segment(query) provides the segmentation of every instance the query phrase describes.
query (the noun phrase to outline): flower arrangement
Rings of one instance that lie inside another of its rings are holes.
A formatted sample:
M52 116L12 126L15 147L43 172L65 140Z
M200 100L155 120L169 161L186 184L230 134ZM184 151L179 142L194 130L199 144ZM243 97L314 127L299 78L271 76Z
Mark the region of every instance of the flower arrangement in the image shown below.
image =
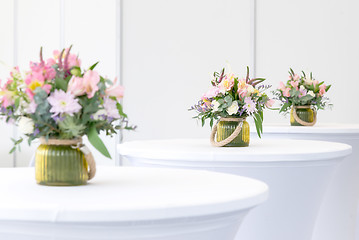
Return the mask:
M124 88L104 77L94 70L98 62L87 69L81 71L81 61L77 55L71 53L71 47L60 51L54 50L53 57L45 61L42 55L42 47L40 51L40 62L30 62L30 70L21 75L18 67L13 68L8 79L0 88L0 102L1 106L0 115L6 117L6 122L11 122L17 124L21 132L28 137L29 144L35 139L40 137L62 139L73 139L86 135L92 145L104 155L110 158L110 154L98 135L100 131L105 131L107 135L114 135L117 129L135 129L128 125L127 116L123 111L119 100L123 97ZM22 142L23 138L13 140L15 145L11 152Z
M330 89L331 85L327 85L314 79L311 72L308 76L302 70L302 75L300 76L290 69L289 74L289 78L286 84L280 82L280 87L273 92L277 99L281 101L282 103L280 110L280 112L288 112L292 106L316 106L317 109L324 109L328 106L332 106L331 105L328 98L323 95Z
M262 78L249 79L249 69L247 66L247 73L245 78L239 78L232 73L225 73L225 69L224 67L220 73L214 72L214 78L211 82L212 86L201 98L198 102L188 110L194 110L199 114L193 118L201 119L203 127L206 119L210 119L210 126L213 127L213 122L221 117L223 118L232 117L245 118L251 115L254 119L258 135L260 138L262 131L263 111L266 107L271 108L274 102L274 101L267 96L265 92L271 86L260 84L266 79Z

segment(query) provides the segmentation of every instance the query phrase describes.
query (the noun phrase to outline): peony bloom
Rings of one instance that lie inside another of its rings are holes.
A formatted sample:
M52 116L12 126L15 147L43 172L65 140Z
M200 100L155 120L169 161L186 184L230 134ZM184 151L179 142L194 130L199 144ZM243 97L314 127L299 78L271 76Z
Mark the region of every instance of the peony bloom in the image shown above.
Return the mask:
M20 117L18 124L19 130L21 133L26 134L32 134L34 131L34 123L32 119L30 118L24 117Z
M233 115L237 113L238 113L239 108L238 103L237 101L233 101L231 106L226 109L228 110L226 110L229 115Z
M254 101L249 97L246 97L244 101L245 103L244 108L248 114L251 114L255 112L256 110L256 105Z
M119 85L116 85L117 79L118 78L116 78L112 86L111 86L105 90L106 95L112 97L110 96L115 97L117 98L115 99L119 99L123 98L124 94L124 87L118 84Z
M87 94L88 98L92 98L98 89L99 89L97 85L98 84L100 80L100 76L99 75L96 71L89 70L84 74L83 79L83 84L82 86Z
M121 117L117 108L117 102L107 97L107 98L104 99L104 103L103 105L105 109L107 116L108 117L118 119Z
M324 84L319 87L320 91L319 89L319 95L322 96L326 93L326 85Z
M218 101L214 100L213 100L211 104L213 112L215 112L219 110L218 107L219 109L220 103Z
M62 90L55 90L47 99L51 106L50 112L54 113L51 117L55 117L61 114L67 114L71 116L75 113L79 112L82 108L80 104L79 105L78 100L77 98L76 100L74 95L68 92L66 93Z

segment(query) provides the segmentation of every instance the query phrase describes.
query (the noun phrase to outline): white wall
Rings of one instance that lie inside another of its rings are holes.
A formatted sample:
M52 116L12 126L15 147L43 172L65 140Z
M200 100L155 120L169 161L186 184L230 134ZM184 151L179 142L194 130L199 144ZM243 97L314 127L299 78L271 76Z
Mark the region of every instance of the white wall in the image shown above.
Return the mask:
M356 13L359 3L355 0L294 0L290 1L280 0L265 1L261 0L183 0L179 1L154 0L0 0L0 60L11 66L16 63L23 69L28 68L28 62L33 59L37 59L39 47L43 46L48 56L54 50L74 43L74 51L80 54L84 67L100 59L98 70L111 78L119 76L126 89L124 101L124 107L130 118L131 123L138 125L138 131L124 134L124 140L187 137L209 137L209 127L201 128L199 123L190 118L195 114L186 110L208 89L213 71L221 69L228 61L236 73L243 76L247 65L255 69L258 77L266 77L275 88L279 82L287 80L287 71L290 66L297 71L312 71L318 80L323 80L334 85L328 94L334 104L333 110L319 112L319 122L359 123L356 102L356 91L359 86L359 76L355 73L359 63L359 31L357 24L359 17ZM11 146L12 128L1 122L0 166L13 166L13 156L6 154ZM23 151L15 156L16 166L26 166L34 148L23 145ZM274 112L266 111L265 123L288 122L289 120ZM112 157L116 157L116 138L106 138L105 142L111 150ZM115 161L103 158L93 149L98 164L114 165ZM6 79L9 70L0 64L0 79ZM256 18L251 14L255 10Z

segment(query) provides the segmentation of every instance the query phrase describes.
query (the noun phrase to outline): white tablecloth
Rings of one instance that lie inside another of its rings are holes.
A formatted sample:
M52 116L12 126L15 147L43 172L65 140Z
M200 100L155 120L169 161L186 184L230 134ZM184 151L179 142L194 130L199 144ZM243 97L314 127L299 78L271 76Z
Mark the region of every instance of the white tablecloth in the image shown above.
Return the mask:
M232 239L225 236L231 230L233 236L238 226L245 214L249 209L266 200L268 190L267 185L259 181L239 176L202 171L115 167L98 167L97 175L88 185L72 187L52 187L37 185L34 180L34 168L6 169L0 169L0 239L71 239L144 239L178 239L183 231L188 235L183 239L215 239L205 234L199 235L200 228L217 229L222 227L216 226L215 228L199 224L210 219L215 222L220 220L227 219L226 227L234 223L230 230L223 227L220 231L225 239ZM197 235L193 235L187 226L197 224L199 229L193 230Z
M119 145L119 153L130 161L134 166L161 167L203 169L246 176L262 180L270 186L271 193L268 201L251 212L238 233L237 239L261 240L265 239L276 240L311 240L315 223L327 187L339 162L352 153L352 147L346 144L321 141L278 139L266 139L262 140L252 139L249 147L241 148L226 147L222 148L212 147L208 139L173 139L171 140L134 141Z

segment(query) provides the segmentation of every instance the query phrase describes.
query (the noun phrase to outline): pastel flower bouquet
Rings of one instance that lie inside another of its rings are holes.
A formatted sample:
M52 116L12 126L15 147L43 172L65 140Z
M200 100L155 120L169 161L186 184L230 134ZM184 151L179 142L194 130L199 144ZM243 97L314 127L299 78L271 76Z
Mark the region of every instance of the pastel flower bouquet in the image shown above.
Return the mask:
M249 79L249 69L247 66L247 74L245 78L239 78L232 73L225 73L224 67L220 73L214 72L214 78L211 82L212 86L201 98L198 102L188 110L195 110L198 115L193 117L201 120L203 127L206 119L210 119L210 126L212 127L215 120L220 119L218 123L212 128L211 141L212 145L217 146L249 146L249 124L245 121L248 116L252 116L254 120L257 132L260 138L262 133L263 111L266 108L270 108L274 102L267 96L265 92L270 86L261 84L265 79L261 78ZM217 133L217 141L214 140Z
M307 76L303 70L301 76L297 74L290 68L289 74L289 78L286 84L280 82L280 87L273 92L277 99L281 101L282 103L280 110L280 112L287 112L291 111L291 125L300 126L313 126L316 122L316 115L317 110L326 108L331 105L328 98L324 96L327 92L330 89L331 85L327 85L313 78L312 73Z
M6 121L17 124L21 132L27 136L29 144L35 139L40 138L43 145L54 139L56 146L63 145L82 146L82 143L76 140L86 135L93 146L106 157L111 157L106 147L98 135L101 131L105 131L107 135L114 135L118 129L133 129L134 127L128 125L127 116L123 111L119 100L123 97L124 88L104 77L94 70L98 62L87 69L81 70L81 61L76 54L70 54L71 48L60 51L54 51L54 57L45 61L40 50L40 62L30 62L30 70L21 75L18 66L11 71L9 79L1 85L0 92L1 115L6 117ZM13 140L15 144L13 152L17 145L22 142L22 137L18 140ZM36 154L36 165L38 160L39 148ZM88 150L80 149L87 154ZM61 140L66 142L62 145Z

